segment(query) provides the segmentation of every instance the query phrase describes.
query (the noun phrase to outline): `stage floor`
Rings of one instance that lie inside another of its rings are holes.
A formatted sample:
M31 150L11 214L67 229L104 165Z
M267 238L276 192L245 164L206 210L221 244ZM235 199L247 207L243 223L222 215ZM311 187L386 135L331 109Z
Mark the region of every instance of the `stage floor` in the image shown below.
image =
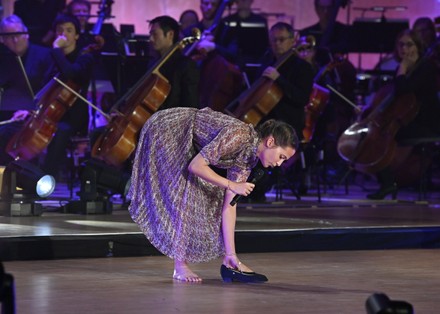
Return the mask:
M42 201L43 211L41 216L19 217L0 216L0 257L7 273L13 275L15 282L17 313L77 313L81 312L102 313L258 313L366 313L365 302L375 292L385 293L391 300L403 300L413 304L416 313L434 313L439 306L440 278L438 267L440 240L440 191L430 191L425 201L418 201L418 192L410 189L400 191L397 200L369 201L364 198L368 191L356 185L335 188L326 190L319 199L315 193L297 200L290 190L284 190L282 201L273 193L268 193L266 203L239 203L238 210L236 241L237 251L242 261L269 278L269 282L262 284L227 284L222 282L219 274L220 260L194 265L194 269L204 280L202 284L187 284L171 280L173 263L154 249L131 219L126 208L116 198L112 213L98 215L67 213L65 205L69 203L69 191L61 184L50 200Z
M264 313L339 314L367 313L364 302L375 292L385 293L390 299L410 302L416 314L433 314L440 306L440 274L438 270L440 250L422 250L409 250L327 251L241 254L239 258L255 270L268 276L269 282L261 284L223 283L219 273L221 259L192 266L193 270L204 279L200 284L181 283L171 279L173 264L169 258L162 256L86 259L72 259L41 261L17 261L4 263L5 270L14 276L16 292L17 313L73 314L82 313L108 314L119 313Z
M403 190L396 200L371 201L365 199L365 191L356 186L350 186L347 194L344 188L329 190L318 199L316 195L304 196L298 201L291 191L284 190L282 200L276 199L276 195L270 192L265 203L239 203L236 231L237 251L250 253L322 250L436 248L440 246L440 193L431 191L427 200L419 203L417 191ZM103 257L109 255L126 257L159 254L149 243L129 215L126 207L115 201L113 211L109 214L91 215L68 213L65 206L69 202L66 188L61 186L49 201L43 201L44 210L41 216L19 217L0 216L0 261L95 257Z

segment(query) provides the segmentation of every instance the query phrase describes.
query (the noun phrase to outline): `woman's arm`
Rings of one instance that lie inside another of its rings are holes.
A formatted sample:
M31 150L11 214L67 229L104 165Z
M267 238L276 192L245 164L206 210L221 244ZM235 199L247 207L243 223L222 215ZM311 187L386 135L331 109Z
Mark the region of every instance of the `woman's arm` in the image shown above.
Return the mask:
M247 182L237 182L231 181L226 178L219 175L213 170L209 166L209 164L199 152L193 159L190 163L188 167L189 172L201 178L210 183L220 187L226 189L227 195L230 194L231 195L231 199L236 194L247 196L251 193L255 185L253 183Z
M234 236L235 232L236 216L236 205L233 206L229 205L235 194L245 195L249 195L255 186L253 183L245 182L233 182L219 175L209 167L209 164L199 152L191 162L188 168L190 172L213 184L226 189L222 211L222 231L226 254L228 256L235 256L235 240Z

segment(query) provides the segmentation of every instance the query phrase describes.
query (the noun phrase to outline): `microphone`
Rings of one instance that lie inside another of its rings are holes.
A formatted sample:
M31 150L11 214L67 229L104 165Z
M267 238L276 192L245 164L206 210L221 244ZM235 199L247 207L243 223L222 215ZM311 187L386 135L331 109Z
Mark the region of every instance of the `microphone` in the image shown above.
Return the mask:
M253 172L253 177L250 181L250 182L255 184L258 180L262 178L265 172L261 169L256 169L254 173ZM236 205L239 200L244 196L237 194L236 194L231 201L230 204L232 206Z

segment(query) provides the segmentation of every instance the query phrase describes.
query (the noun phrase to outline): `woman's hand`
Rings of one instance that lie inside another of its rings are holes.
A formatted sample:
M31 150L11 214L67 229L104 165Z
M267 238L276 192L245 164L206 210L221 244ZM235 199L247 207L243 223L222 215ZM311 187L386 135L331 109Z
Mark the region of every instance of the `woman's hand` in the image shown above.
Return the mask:
M245 196L248 196L253 190L255 186L255 184L248 182L237 182L229 181L229 188L233 193Z
M223 265L227 266L226 267L234 269L240 271L248 272L252 272L252 269L240 262L240 261L235 253L231 254L226 254L223 259Z

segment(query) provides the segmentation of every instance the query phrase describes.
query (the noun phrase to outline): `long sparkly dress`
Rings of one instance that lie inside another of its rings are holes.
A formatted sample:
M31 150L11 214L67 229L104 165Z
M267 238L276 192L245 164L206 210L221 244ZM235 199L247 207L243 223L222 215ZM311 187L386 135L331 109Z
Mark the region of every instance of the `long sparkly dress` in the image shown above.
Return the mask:
M189 173L188 168L189 163L199 152L210 164L227 170L227 176L230 181L245 182L257 161L257 148L259 141L258 134L251 125L208 108L199 110L194 108L174 108L156 112L143 127L136 152L132 174L132 180L130 192L131 202L129 209L132 218L139 226L148 239L159 251L173 259L195 263L208 261L224 255L224 248L221 227L222 208L225 190Z

